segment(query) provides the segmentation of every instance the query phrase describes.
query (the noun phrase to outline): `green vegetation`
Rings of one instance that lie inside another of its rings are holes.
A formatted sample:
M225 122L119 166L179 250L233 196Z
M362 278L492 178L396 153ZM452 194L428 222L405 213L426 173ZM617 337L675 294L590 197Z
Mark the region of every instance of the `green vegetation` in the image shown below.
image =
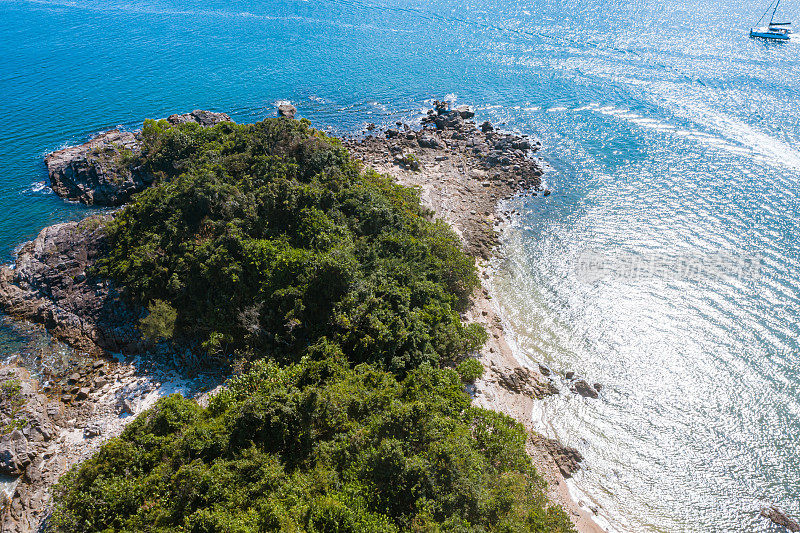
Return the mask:
M25 400L21 393L21 382L15 378L4 380L0 385L0 407L6 420L0 424L0 435L5 435L17 429L22 429L27 425L27 421L17 418L25 404Z
M169 339L173 338L177 316L177 311L170 305L162 300L157 299L151 301L148 307L148 315L140 320L140 329L144 337L152 340Z
M415 154L406 154L403 159L404 164L410 169L414 171L419 171L421 168L421 162Z
M118 150L119 156L119 166L126 168L130 168L138 162L136 156L133 151L127 148L114 144L115 148Z
M114 279L133 303L148 310L139 327L146 337L204 350L207 363L236 368L238 373L206 408L176 395L163 399L129 425L120 438L109 440L94 457L72 470L55 489L56 505L50 525L54 531L249 532L557 532L573 530L564 511L546 502L542 483L525 452L526 431L507 416L472 407L462 384L481 375L480 363L467 356L487 340L480 325L463 326L460 317L477 282L474 261L464 254L454 233L441 222L431 222L416 193L354 163L339 142L314 130L304 121L274 119L251 125L221 124L211 128L148 121L142 133L145 143L139 164L154 174L157 183L118 213L107 227L109 246L92 274Z
M456 369L463 382L468 383L473 383L483 375L484 371L483 365L476 358L468 358L457 365Z
M472 407L455 372L423 365L399 382L393 375L363 364L352 370L334 358L319 362L280 367L273 363L259 363L252 372L232 381L229 388L213 399L207 410L177 395L162 400L151 410L139 416L118 439L113 439L80 469L67 474L57 489L61 502L51 522L63 531L145 531L238 532L283 531L337 532L446 531L483 532L569 531L563 510L546 504L541 483L524 451L525 433L510 417Z
M170 128L165 121L145 123L143 162L161 183L137 196L109 225L110 254L99 262L96 274L116 280L136 303L147 307L155 299L166 301L177 311L174 334L180 341L197 340L213 359L230 363L233 359L269 357L295 362L322 337L339 345L353 363L371 362L400 373L426 362L437 364L455 360L484 342L485 334L478 326L464 327L459 318L477 281L472 259L462 253L457 236L442 222L429 222L416 193L370 171L363 171L340 144L299 121L268 120L254 125L222 124L209 129L190 124Z

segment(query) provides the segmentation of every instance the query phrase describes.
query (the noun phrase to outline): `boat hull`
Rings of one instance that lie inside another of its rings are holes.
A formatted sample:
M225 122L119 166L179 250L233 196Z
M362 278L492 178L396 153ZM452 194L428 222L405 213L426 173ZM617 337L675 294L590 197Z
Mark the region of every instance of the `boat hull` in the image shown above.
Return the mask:
M790 39L790 36L786 33L771 32L767 30L759 30L753 29L750 33L750 37L753 38L781 41L785 41Z

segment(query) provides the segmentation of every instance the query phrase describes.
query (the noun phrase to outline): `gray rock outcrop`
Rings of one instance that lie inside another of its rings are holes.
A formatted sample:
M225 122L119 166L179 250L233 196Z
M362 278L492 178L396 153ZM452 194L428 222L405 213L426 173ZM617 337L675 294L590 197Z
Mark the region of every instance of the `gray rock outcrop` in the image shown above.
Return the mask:
M131 195L144 189L152 183L152 177L141 168L133 164L142 149L137 134L116 129L102 133L84 144L70 147L51 153L45 158L52 189L61 197L90 205L111 206L120 205L129 199Z
M8 476L16 476L21 474L30 463L32 458L32 454L29 455L27 439L19 429L15 429L9 433L0 436L0 474Z
M23 245L18 253L14 267L6 266L0 268L0 308L11 315L44 325L54 336L76 348L92 353L113 352L135 353L142 348L140 333L134 327L139 317L122 299L111 283L92 276L89 268L101 253L106 243L103 227L109 216L94 216L81 221L58 224L44 228L34 240Z
M225 113L202 110L195 110L189 113L171 115L166 119L170 124L175 125L189 123L197 123L204 127L214 126L215 125L224 122L233 122L230 117L230 116Z

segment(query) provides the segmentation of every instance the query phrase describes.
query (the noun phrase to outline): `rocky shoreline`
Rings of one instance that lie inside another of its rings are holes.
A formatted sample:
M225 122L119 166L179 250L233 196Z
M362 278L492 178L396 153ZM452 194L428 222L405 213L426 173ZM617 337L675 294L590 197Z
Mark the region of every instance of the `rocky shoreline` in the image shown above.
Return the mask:
M45 159L52 190L61 197L88 205L107 206L119 206L128 201L132 195L145 189L153 183L154 177L132 163L134 156L141 154L141 141L139 133L114 129L100 134L83 144L62 149L49 154ZM199 110L188 113L170 115L166 121L172 124L196 123L203 127L212 126L221 122L232 122L228 114Z
M73 349L69 362L56 368L42 368L39 376L32 376L28 369L14 364L0 367L0 388L10 394L0 394L0 426L6 429L0 437L0 475L17 478L12 495L2 502L2 532L21 532L37 531L48 514L52 487L69 468L92 455L105 440L119 435L136 414L152 405L159 398L177 391L189 396L195 396L216 387L224 378L216 373L186 375L197 367L188 351L176 353L164 347L146 344L135 326L141 314L126 304L113 284L91 275L91 267L106 244L102 228L111 215L96 215L77 222L64 223L44 228L36 238L19 248L14 266L0 266L0 307L13 318L40 324L54 337ZM148 357L135 357L147 352Z
M25 244L19 249L14 266L0 266L0 307L11 316L42 324L58 339L79 350L98 355L110 352L136 353L141 349L139 334L130 326L138 320L139 314L127 306L111 283L91 276L90 267L106 245L102 227L110 216L100 215L87 218L81 221L58 224L44 228L34 240Z
M487 122L478 127L471 119L475 113L467 107L450 110L447 104L439 102L423 120L423 129L413 129L407 124L399 124L397 129L388 129L384 133L347 141L346 145L354 156L381 173L393 175L401 184L420 187L424 204L453 226L462 238L469 254L488 260L499 236L495 230L503 219L496 213L498 202L521 191L530 191L544 196L550 193L541 186L542 166L532 155L542 145L526 136L500 132Z
M3 494L1 530L5 533L21 533L40 530L50 511L52 488L62 475L74 465L92 456L107 439L119 436L126 425L140 412L149 408L160 398L177 391L188 397L201 397L218 386L223 377L215 374L200 374L188 378L180 368L159 361L134 359L125 361L96 359L74 367L68 376L55 376L43 383L23 367L8 364L0 369L0 426L11 430L0 436L0 474L17 478L12 495ZM61 386L68 387L74 394L58 395L52 388Z
M5 367L4 382L19 383L26 430L8 432L0 441L0 473L19 477L14 494L3 506L3 531L31 531L46 517L51 485L75 463L90 456L105 439L118 435L134 415L174 389L193 396L216 387L223 380L221 375L205 375L189 381L185 369L194 367L191 351L172 353L144 342L135 326L142 314L126 304L112 283L92 276L91 267L106 245L102 228L112 214L47 227L33 240L20 248L14 265L0 268L0 307L16 318L42 324L57 339L90 356L83 365L76 365L58 375L49 375L43 385L22 367ZM498 202L520 192L548 195L542 184L543 167L533 155L541 145L526 136L497 131L488 121L476 126L472 109L465 106L453 109L439 101L416 129L404 123L377 134L343 141L353 156L378 171L391 176L400 183L418 188L424 204L453 227L476 259L483 278L505 216L497 213ZM512 415L531 431L527 449L550 485L550 497L569 511L579 531L599 531L585 510L571 500L563 482L579 468L581 453L535 433L530 426L533 401L559 392L542 371L521 366L512 353L487 288L481 287L473 296L473 305L463 319L483 324L491 336L479 356L486 370L473 389L476 404ZM154 182L139 169L124 164L125 152L140 153L139 134L111 130L79 146L57 151L46 158L53 190L65 198L96 205L119 205ZM231 119L223 113L195 112L168 117L171 124L194 122L205 127ZM0 401L0 409L8 419L17 399ZM291 119L297 110L284 104L278 114ZM124 361L110 359L108 354L122 354ZM148 361L131 357L148 352Z
M16 479L11 496L3 493L0 522L2 532L28 532L40 529L49 512L50 492L57 480L75 464L91 456L108 439L119 435L130 420L164 396L176 392L199 398L218 386L225 376L214 372L201 372L191 350L177 351L144 342L136 326L142 313L126 304L114 284L91 275L91 267L106 245L103 227L113 213L45 227L34 240L20 246L14 264L0 267L0 308L12 318L42 325L54 337L74 350L69 363L33 376L27 368L13 363L0 368L0 399L0 475ZM110 130L81 145L60 150L45 157L52 188L59 196L89 205L117 206L154 182L139 170L123 163L127 151L138 154L142 146L138 133ZM205 127L231 119L224 113L197 111L167 118L170 124L193 122Z
M85 363L39 383L23 367L5 367L4 382L18 383L25 408L25 432L11 430L0 442L0 473L19 477L13 496L3 506L3 531L31 531L46 517L51 485L75 463L90 456L104 440L119 434L127 421L173 389L194 396L216 387L223 379L218 374L188 381L185 368L193 368L190 351L168 354L144 342L135 326L142 312L128 307L112 283L92 276L91 267L106 245L102 227L112 215L98 215L83 220L51 226L20 248L14 265L0 268L0 307L16 318L41 324L58 339L90 356ZM550 192L542 188L542 165L533 155L541 145L526 136L497 131L487 122L476 126L470 107L454 108L438 101L417 129L403 123L377 135L343 141L354 157L403 184L419 188L424 204L456 230L469 252L476 257L483 277L504 217L497 213L498 202L524 190L544 197ZM126 151L140 153L139 133L111 130L83 144L50 154L46 160L53 190L62 197L94 205L119 205L154 182L143 171L125 164ZM491 337L479 357L487 370L473 390L477 404L509 414L530 428L530 415L534 400L559 391L539 370L523 367L516 361L505 339L501 320L494 310L488 290L482 287L473 296L474 304L463 319L484 324ZM579 469L580 453L532 431L527 449L551 486L551 498L569 510L580 532L598 530L564 490L563 479ZM171 124L194 122L205 127L231 119L223 113L195 112L168 117ZM8 419L15 400L0 401L0 409ZM291 119L297 110L284 104L278 114ZM152 356L146 362L131 357L146 352ZM108 354L123 354L127 359L116 362Z

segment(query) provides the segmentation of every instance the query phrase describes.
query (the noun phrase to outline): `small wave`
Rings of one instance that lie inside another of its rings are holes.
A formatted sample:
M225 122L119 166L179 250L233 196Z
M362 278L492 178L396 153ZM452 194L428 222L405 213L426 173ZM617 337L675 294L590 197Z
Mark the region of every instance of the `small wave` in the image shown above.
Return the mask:
M32 183L26 188L21 191L21 194L44 194L48 195L53 193L47 182L43 181L38 181Z
M355 29L365 31L378 31L392 33L412 33L412 30L381 25L363 24L352 24L336 20L315 18L297 15L291 15L279 16L267 14L260 14L247 11L229 11L221 9L174 9L143 6L137 3L133 4L87 5L76 2L52 0L27 0L29 3L49 7L78 9L92 12L108 14L120 13L128 13L163 16L202 17L233 18L239 18L268 21L288 21L306 24L315 24L331 26L347 29Z
M376 101L370 101L369 104L380 111L383 114L388 114L391 112L390 111L386 104ZM372 114L372 111L366 111L370 114Z

